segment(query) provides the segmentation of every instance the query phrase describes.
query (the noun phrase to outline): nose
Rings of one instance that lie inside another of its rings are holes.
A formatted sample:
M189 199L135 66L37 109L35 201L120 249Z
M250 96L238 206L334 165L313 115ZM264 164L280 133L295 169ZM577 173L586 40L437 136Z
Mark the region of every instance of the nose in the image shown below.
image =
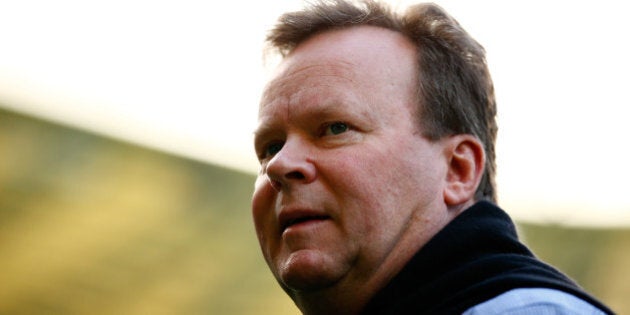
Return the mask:
M316 169L310 156L307 144L302 140L295 138L291 138L286 140L280 151L275 154L271 160L267 163L265 171L270 182L273 188L277 191L290 188L292 185L301 184L307 184L316 179Z

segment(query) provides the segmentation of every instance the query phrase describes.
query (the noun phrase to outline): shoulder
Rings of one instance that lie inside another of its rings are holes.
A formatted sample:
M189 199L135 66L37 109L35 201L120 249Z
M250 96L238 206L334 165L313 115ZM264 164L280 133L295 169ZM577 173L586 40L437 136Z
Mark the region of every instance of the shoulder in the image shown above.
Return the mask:
M606 314L606 313L587 302L573 295L558 290L543 288L521 288L508 291L487 301L472 307L463 313L465 315L498 314L521 315L546 314L575 315L580 314Z

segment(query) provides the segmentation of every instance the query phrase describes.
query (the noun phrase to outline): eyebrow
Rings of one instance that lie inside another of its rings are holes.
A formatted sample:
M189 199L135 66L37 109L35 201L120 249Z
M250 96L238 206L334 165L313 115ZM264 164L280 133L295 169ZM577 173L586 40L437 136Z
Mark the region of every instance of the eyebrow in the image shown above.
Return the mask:
M331 98L322 102L315 108L307 109L306 115L311 119L318 119L322 120L337 119L343 120L358 119L365 122L372 122L373 118L368 108L359 106L358 102L361 102L361 100L342 98L344 97L331 97Z
M268 123L262 123L264 124L259 124L254 130L252 134L253 134L254 138L255 141L264 135L271 133L273 129L272 124Z
M359 119L368 123L373 122L373 118L369 109L365 108L357 109L356 104L359 100L349 100L339 97L330 97L329 99L321 101L317 105L299 109L301 111L299 120L296 121L299 125L303 124L313 120L329 120L333 119L340 120L348 120ZM255 139L274 132L275 126L274 122L268 120L260 123L253 133Z

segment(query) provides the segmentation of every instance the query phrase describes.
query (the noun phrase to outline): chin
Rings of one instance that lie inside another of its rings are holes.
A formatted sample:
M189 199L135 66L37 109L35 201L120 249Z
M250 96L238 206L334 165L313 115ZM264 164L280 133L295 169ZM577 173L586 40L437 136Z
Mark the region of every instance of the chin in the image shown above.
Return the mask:
M333 285L341 279L343 275L343 268L335 268L336 264L328 257L317 251L309 250L302 250L291 254L287 260L282 263L278 271L279 275L278 280L283 288L294 291L314 291L324 289Z

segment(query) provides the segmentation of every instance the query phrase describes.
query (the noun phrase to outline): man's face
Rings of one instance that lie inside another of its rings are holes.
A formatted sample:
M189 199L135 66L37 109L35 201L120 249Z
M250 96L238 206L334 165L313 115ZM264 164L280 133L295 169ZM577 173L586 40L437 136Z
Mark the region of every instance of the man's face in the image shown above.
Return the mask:
M430 142L422 136L416 118L416 50L401 34L380 28L362 26L319 34L303 43L285 59L262 97L255 146L261 165L252 202L253 217L263 254L275 276L284 287L293 290L317 290L343 283L376 281L377 277L392 277L389 270L405 261L441 227L446 212L442 195L447 165L440 142Z

